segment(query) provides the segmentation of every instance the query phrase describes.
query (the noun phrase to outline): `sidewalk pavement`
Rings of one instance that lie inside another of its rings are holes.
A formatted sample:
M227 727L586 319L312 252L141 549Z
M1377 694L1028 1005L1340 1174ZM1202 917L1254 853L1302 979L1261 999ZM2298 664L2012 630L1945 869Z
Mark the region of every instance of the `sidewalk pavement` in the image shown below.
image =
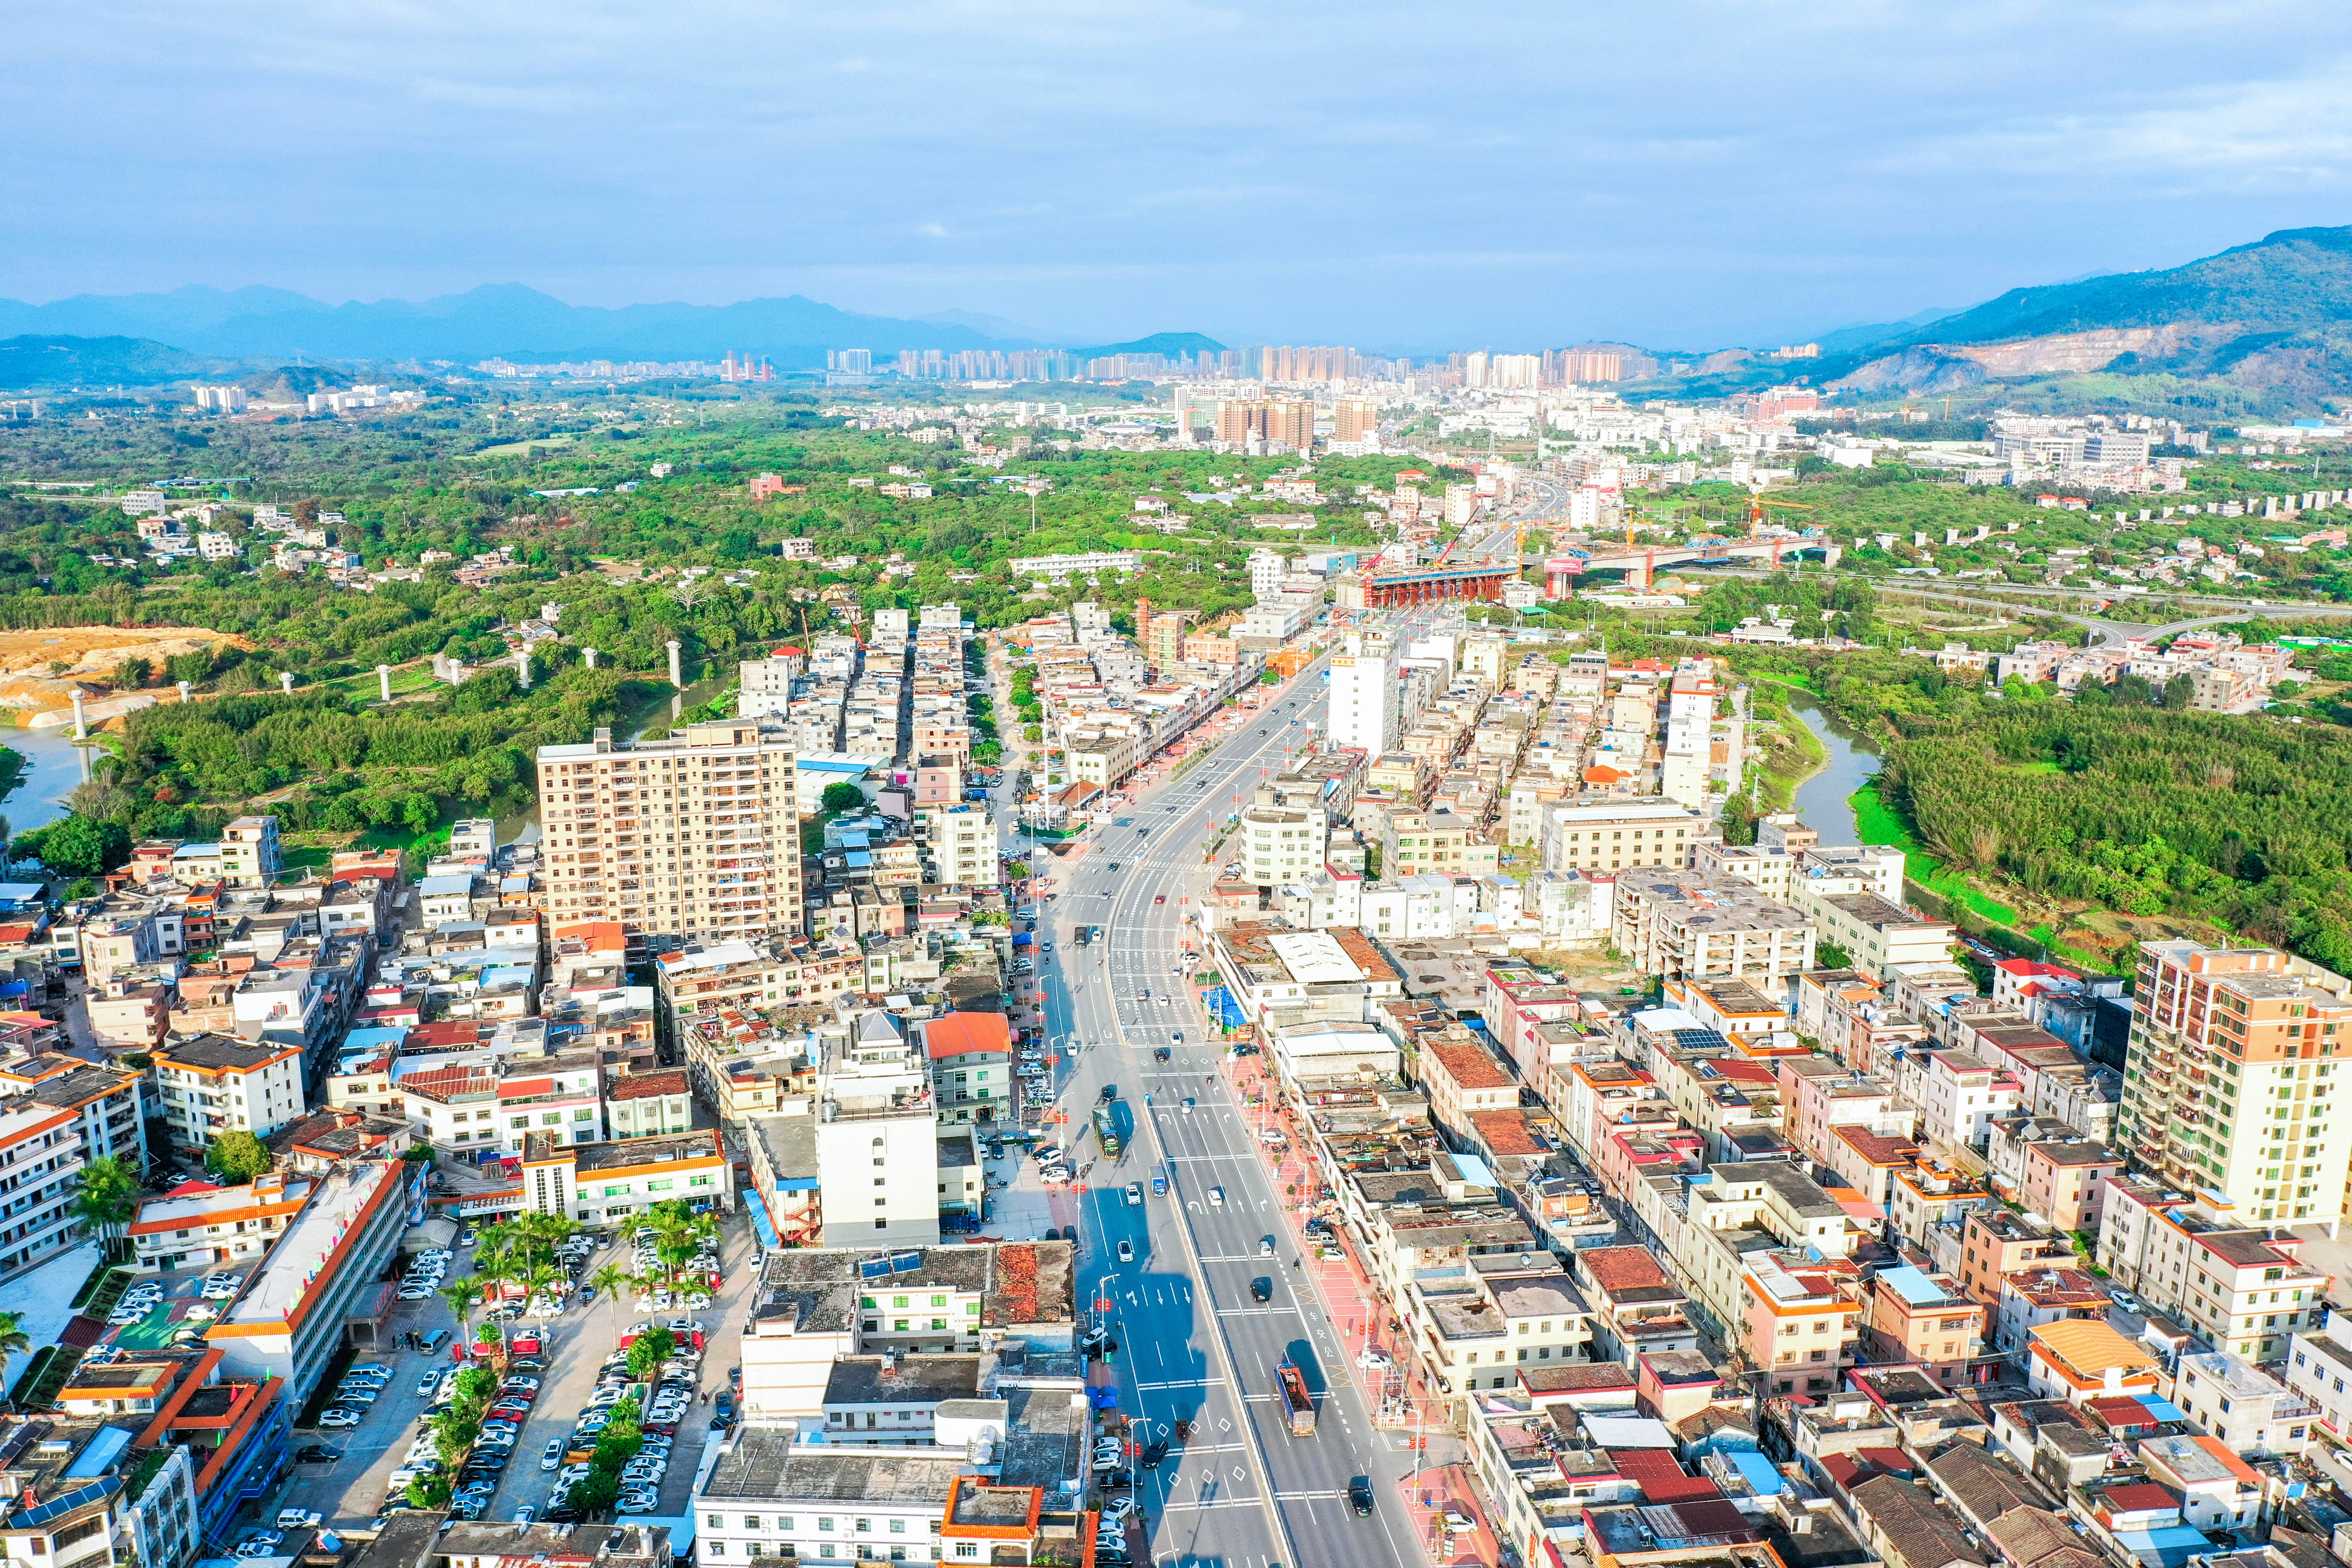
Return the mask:
M1426 1560L1439 1568L1497 1568L1500 1548L1466 1467L1450 1465L1409 1474L1400 1481L1400 1492ZM1445 1530L1443 1518L1448 1510L1475 1521L1474 1529Z

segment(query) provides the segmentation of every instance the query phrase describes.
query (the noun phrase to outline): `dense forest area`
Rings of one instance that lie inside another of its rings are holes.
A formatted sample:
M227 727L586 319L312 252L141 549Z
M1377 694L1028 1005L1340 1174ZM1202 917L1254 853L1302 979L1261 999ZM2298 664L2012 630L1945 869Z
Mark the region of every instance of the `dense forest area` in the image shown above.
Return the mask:
M1881 778L1923 838L1960 867L2008 879L2030 890L2142 915L2168 912L2215 920L2241 935L2282 945L2341 972L2352 973L2352 735L2342 729L2150 708L2043 701L1971 706L1967 712L1906 715L1885 758Z

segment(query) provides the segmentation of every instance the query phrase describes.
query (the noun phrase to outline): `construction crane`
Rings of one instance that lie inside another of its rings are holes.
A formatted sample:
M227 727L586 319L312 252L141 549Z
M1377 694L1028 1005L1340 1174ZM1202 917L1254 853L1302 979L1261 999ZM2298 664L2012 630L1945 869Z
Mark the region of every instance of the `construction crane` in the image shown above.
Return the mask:
M1813 510L1813 504L1769 500L1759 494L1751 495L1748 521L1751 531L1760 526L1766 520L1766 509L1798 510Z

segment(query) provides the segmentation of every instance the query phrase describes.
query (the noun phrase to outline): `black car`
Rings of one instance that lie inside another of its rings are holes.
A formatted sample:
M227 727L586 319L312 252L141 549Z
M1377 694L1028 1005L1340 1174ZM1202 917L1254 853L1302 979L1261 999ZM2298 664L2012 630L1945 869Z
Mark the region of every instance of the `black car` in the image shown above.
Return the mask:
M566 1504L548 1508L539 1517L541 1523L577 1523L585 1517L582 1509Z
M1162 1063L1167 1063L1172 1059L1172 1052L1169 1047L1163 1047L1155 1050L1155 1061Z
M1098 1483L1102 1488L1113 1489L1129 1488L1135 1483L1132 1470L1119 1468L1104 1473L1098 1479Z
M1360 1475L1352 1479L1348 1489L1349 1500L1355 1513L1360 1516L1369 1516L1373 1510L1373 1494L1368 1477Z
M1139 1467L1148 1469L1158 1468L1166 1458L1170 1447L1168 1440L1163 1438L1152 1443L1145 1447L1138 1458Z
M1109 873L1115 874L1120 870L1120 862L1114 861L1108 863L1107 868Z
M340 1451L325 1446L313 1444L306 1446L297 1450L294 1457L298 1463L334 1463L342 1457Z
M1253 1279L1250 1289L1254 1299L1261 1304L1270 1301L1272 1289L1270 1277L1257 1277Z

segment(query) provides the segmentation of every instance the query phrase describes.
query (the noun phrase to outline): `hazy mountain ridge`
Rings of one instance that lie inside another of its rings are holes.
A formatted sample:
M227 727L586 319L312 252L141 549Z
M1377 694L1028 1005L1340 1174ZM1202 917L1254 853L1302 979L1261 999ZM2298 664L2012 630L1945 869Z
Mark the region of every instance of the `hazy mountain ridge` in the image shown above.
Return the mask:
M1815 379L1858 393L1952 392L1983 382L2095 373L2121 376L2159 375L2220 382L2265 407L2300 406L2352 389L2352 227L2288 229L2177 268L2017 289L1909 331L1826 355L1814 367Z
M492 355L537 361L566 358L715 359L730 351L770 357L781 369L821 365L826 349L864 347L883 360L903 348L982 349L1048 346L1024 340L992 338L967 326L857 314L795 295L713 307L671 302L610 308L571 305L520 284L499 284L417 301L384 300L331 305L285 290L259 288L223 290L194 287L163 294L80 296L43 305L0 300L0 335L149 338L193 353L231 357L307 357L366 360L444 359L465 363Z

